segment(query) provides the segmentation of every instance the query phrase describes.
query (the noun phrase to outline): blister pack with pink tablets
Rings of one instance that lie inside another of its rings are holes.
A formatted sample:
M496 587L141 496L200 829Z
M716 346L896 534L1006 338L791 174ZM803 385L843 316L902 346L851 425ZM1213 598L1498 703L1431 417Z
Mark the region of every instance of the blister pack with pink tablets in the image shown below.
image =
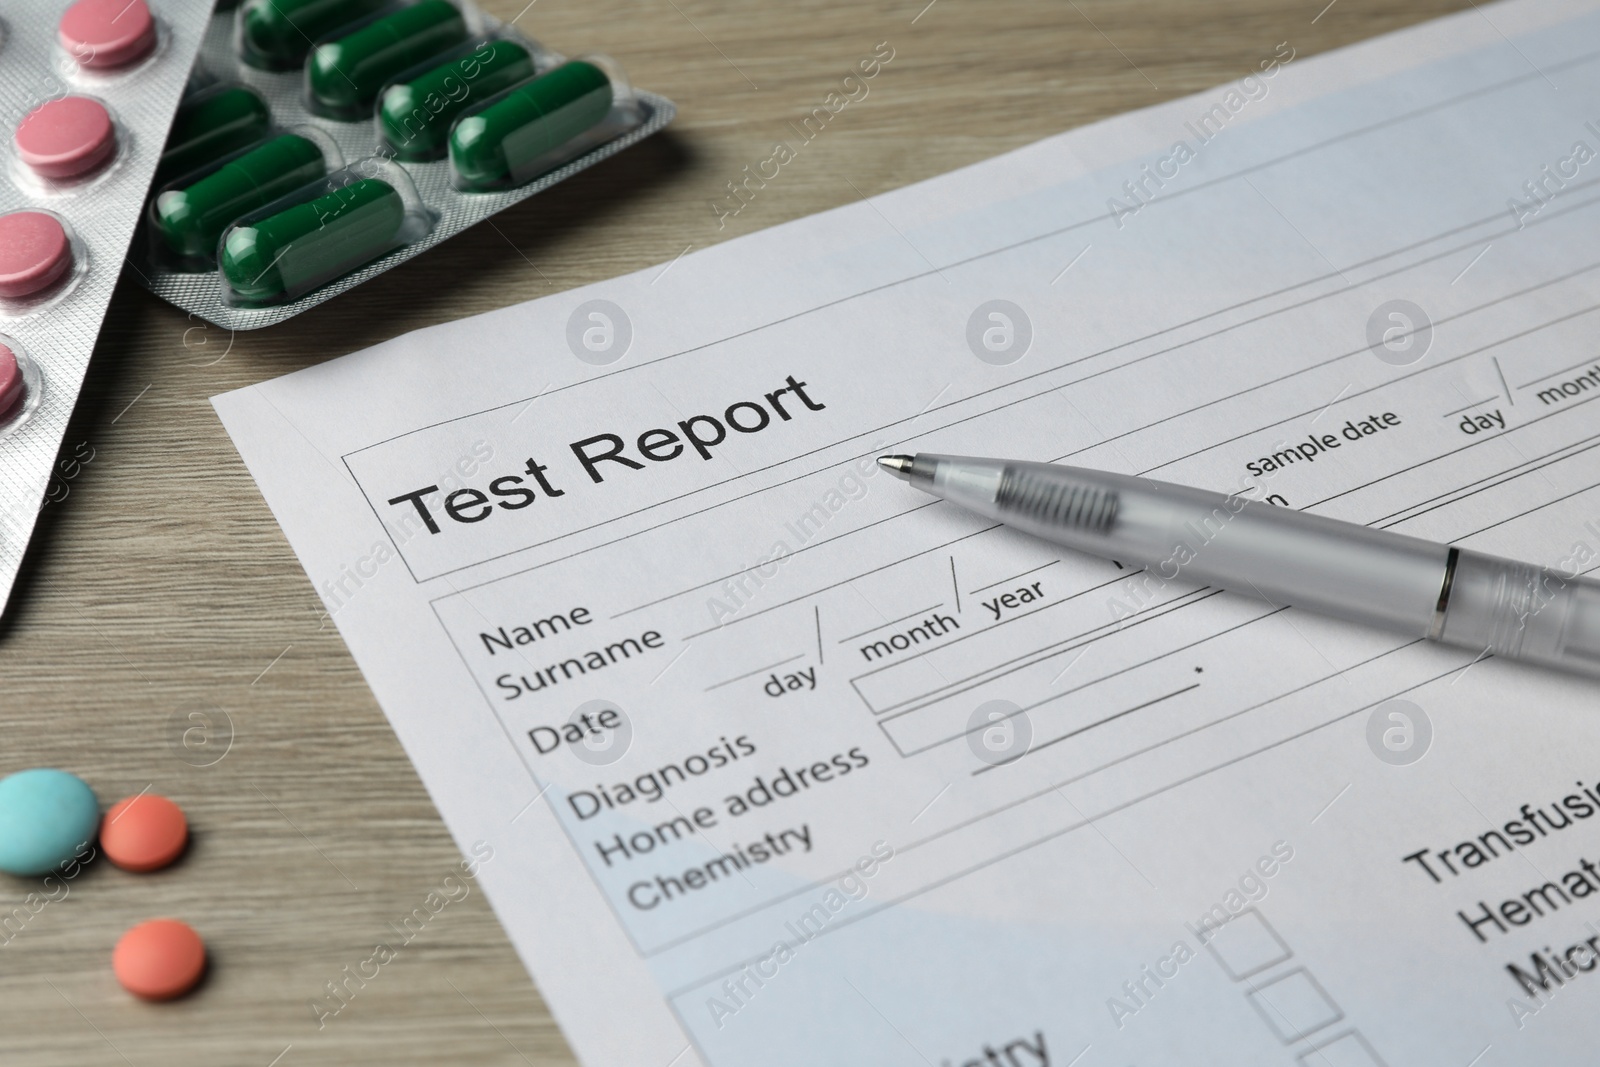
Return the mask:
M16 0L0 9L0 129L4 136L0 180L0 609L8 598L33 528L110 299L208 22L211 0Z

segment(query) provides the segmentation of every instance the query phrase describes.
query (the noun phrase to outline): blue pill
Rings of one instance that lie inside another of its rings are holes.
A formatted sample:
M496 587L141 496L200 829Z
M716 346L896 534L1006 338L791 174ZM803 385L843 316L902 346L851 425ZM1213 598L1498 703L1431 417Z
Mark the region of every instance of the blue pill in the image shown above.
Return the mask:
M76 776L59 770L38 768L15 773L0 780L0 870L25 877L47 874L79 855L80 848L95 839L100 817L97 799L91 788Z

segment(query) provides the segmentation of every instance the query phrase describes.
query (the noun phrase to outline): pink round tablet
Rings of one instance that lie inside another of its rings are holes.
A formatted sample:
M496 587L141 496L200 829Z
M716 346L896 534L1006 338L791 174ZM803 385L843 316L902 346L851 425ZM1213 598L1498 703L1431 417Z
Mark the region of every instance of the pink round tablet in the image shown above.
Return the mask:
M24 378L14 352L4 344L0 344L0 420L6 420L12 415L23 399L25 388Z
M30 112L17 127L15 141L20 156L29 167L45 178L73 178L93 172L110 158L116 147L115 133L108 111L97 101L86 97L68 96L44 104Z
M58 34L62 45L84 68L101 69L123 66L143 58L151 52L156 42L155 23L145 0L77 0L63 15L58 26Z
M0 297L22 298L44 290L59 280L72 266L72 249L64 228L56 218L43 212L19 211L0 216Z

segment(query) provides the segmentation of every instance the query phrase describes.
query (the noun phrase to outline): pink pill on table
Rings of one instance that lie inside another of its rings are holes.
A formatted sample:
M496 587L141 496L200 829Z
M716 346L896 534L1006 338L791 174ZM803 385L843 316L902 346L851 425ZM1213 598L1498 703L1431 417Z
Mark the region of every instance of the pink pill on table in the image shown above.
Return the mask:
M94 69L116 68L137 61L150 53L156 42L155 22L145 0L77 0L63 15L58 25L60 43L84 67Z
M0 216L0 296L11 298L25 297L44 290L59 280L72 266L72 248L62 224L52 215L34 211L18 211Z
M74 178L90 173L110 159L116 147L115 131L108 111L97 101L86 97L68 96L44 104L30 112L19 124L15 133L15 143L22 160L33 170L45 178Z
M9 347L0 342L0 421L7 420L20 405L24 397L25 389L24 377L15 354Z

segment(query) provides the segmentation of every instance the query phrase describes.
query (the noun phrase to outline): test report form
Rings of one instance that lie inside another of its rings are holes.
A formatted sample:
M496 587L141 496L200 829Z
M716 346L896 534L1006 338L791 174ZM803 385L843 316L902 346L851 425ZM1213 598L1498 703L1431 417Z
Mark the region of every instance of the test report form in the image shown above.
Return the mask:
M1574 1063L1593 1059L1600 988L1600 690L1590 683L1192 586L1181 574L1069 554L930 499L873 467L884 451L995 455L1143 473L1588 574L1600 561L1600 14L1589 4L1488 6L1313 61L1276 42L1238 82L602 284L430 329L215 400L218 411L462 849L493 849L478 877L582 1061L593 1065L808 1064L980 1065Z

